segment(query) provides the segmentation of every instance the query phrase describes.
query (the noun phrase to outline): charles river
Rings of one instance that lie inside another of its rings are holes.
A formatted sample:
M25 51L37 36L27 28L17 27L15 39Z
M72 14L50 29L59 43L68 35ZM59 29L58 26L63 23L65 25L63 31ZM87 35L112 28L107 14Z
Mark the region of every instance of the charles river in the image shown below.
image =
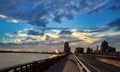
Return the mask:
M32 53L0 53L0 69L3 68L16 65L25 63L30 62L37 61L38 60L45 59L52 56L52 54L46 54Z

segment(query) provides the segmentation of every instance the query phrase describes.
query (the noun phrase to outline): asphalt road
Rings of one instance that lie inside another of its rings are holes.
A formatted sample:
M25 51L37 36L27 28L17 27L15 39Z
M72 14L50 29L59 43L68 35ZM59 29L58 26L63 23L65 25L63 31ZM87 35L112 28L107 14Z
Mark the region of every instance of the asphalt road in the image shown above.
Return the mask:
M74 58L73 55L70 55L62 59L57 63L50 67L48 71L46 72L80 72L80 71Z
M84 65L89 68L91 71L92 72L120 72L120 68L116 67L112 65L101 62L94 59L85 57L81 55L78 55L80 56L76 56L84 63L82 64L86 64Z

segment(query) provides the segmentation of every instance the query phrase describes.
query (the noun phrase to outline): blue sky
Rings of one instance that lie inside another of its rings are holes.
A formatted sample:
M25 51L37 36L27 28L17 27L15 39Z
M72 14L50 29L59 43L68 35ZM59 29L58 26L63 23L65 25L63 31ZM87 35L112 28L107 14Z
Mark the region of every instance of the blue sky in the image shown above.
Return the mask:
M40 49L38 50L46 49L50 50L57 49L57 48L62 49L62 44L63 46L64 41L70 41L71 47L73 48L78 47L81 43L81 46L86 48L89 46L95 49L96 45L100 45L103 40L107 40L110 44L110 45L116 47L118 51L119 49L120 51L120 42L117 40L120 39L120 1L118 0L67 0L69 1L63 0L36 0L24 0L26 1L20 0L9 0L11 1L5 0L0 0L0 43L2 44L6 44L5 46L1 45L0 48L3 49L11 49L11 48L22 49L27 47L27 49L35 50ZM13 44L12 48L9 45L9 43ZM35 49L31 47L38 45ZM50 48L49 49L46 47L50 46ZM110 38L114 38L111 41ZM42 49L40 48L38 47L42 47Z

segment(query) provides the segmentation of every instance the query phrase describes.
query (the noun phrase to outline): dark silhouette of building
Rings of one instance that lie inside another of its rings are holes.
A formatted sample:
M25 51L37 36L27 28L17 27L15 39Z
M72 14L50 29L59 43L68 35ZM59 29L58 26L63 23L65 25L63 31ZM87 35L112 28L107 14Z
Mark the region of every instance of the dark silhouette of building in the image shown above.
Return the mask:
M107 41L103 41L101 45L101 53L107 53L112 52L116 52L116 48L109 46L109 45Z
M93 49L88 47L86 53L92 53L93 50L91 50Z
M108 48L109 48L108 43L107 41L103 41L101 45L101 53L105 53Z
M64 53L70 53L71 51L70 52L69 42L66 41L64 44Z
M97 45L96 50L98 53L99 49L98 51L99 46Z
M99 53L99 45L97 45L96 49L96 53Z
M84 49L82 47L78 47L75 49L75 53L84 53Z
M107 53L112 52L116 52L116 48L112 47L109 47L106 51Z
M99 45L96 45L96 50L93 51L93 53L100 53L99 50Z

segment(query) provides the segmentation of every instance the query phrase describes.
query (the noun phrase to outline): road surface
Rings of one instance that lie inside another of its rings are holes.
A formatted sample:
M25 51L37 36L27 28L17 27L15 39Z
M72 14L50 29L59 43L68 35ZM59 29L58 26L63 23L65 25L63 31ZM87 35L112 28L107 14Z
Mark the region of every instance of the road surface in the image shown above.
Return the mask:
M120 68L116 67L112 65L101 62L94 59L90 58L80 55L76 56L79 58L77 59L80 59L86 67L89 67L87 68L91 70L91 72L120 72Z
M47 72L80 72L80 70L78 66L77 65L76 61L73 56L74 55L70 55L66 57L61 60L57 63L55 64L51 67L49 69Z

